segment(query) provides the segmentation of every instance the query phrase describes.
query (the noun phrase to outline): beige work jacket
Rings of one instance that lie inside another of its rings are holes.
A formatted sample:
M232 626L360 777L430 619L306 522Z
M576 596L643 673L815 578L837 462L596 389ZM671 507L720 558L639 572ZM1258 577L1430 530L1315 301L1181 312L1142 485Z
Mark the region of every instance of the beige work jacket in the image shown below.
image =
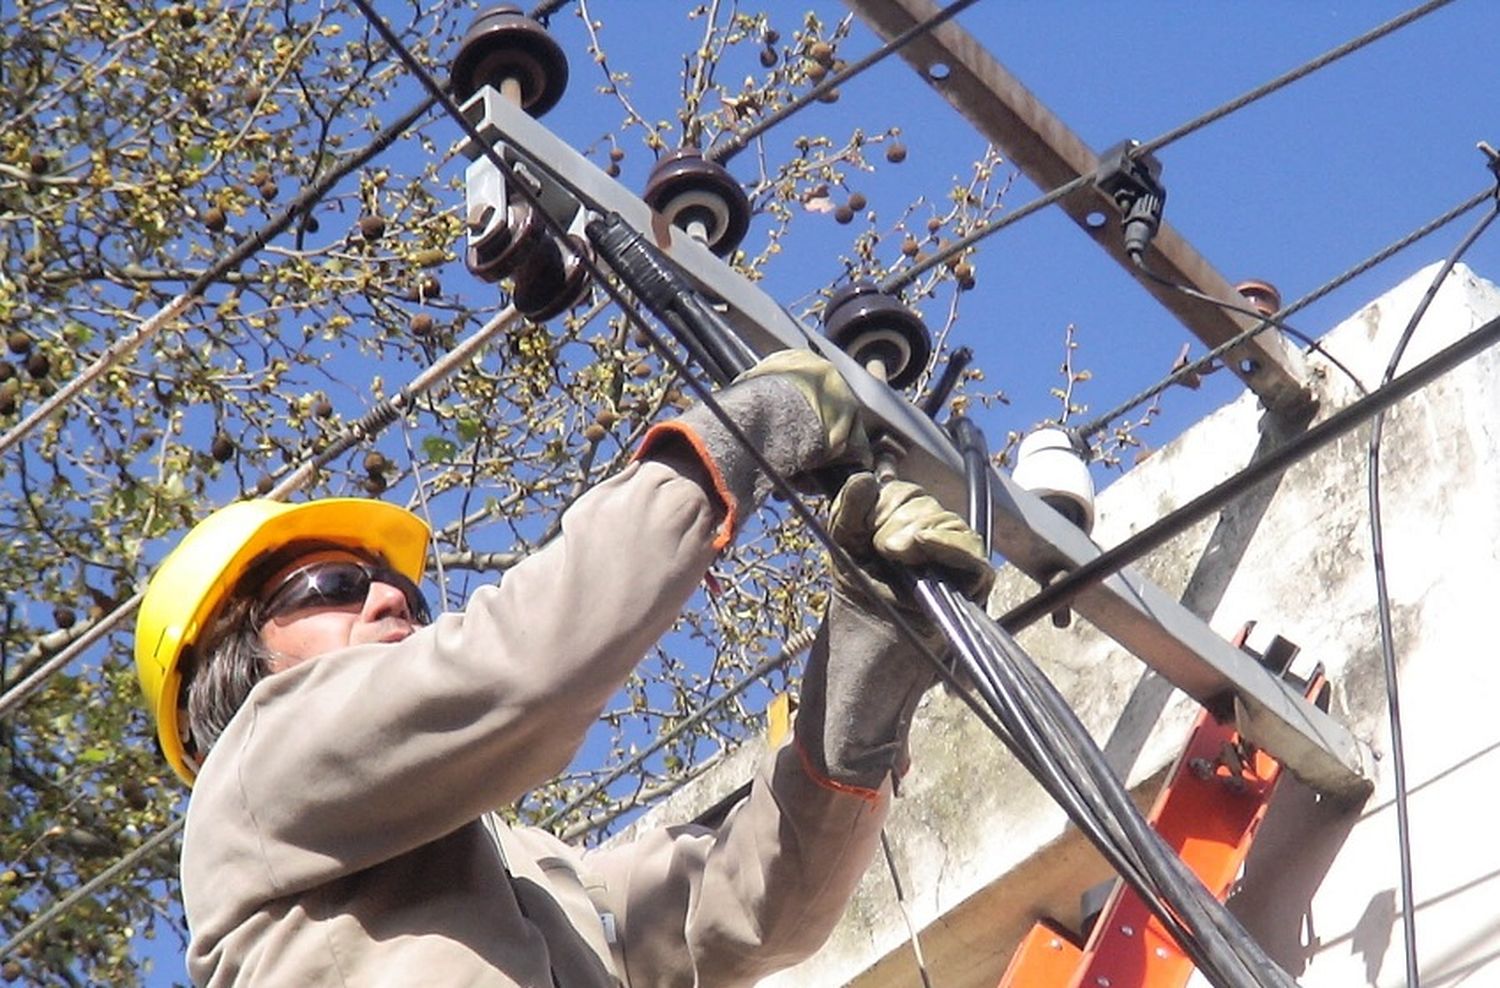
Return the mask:
M192 936L186 962L196 985L337 986L726 986L744 984L810 955L826 938L874 851L888 795L840 791L809 776L794 746L769 757L749 796L717 829L687 826L656 829L625 845L581 854L543 833L506 827L487 814L563 771L607 701L684 605L712 559L719 512L697 481L649 459L598 485L565 514L559 539L474 596L464 612L449 614L401 643L351 647L269 677L257 685L202 766L188 812L182 859L183 897Z

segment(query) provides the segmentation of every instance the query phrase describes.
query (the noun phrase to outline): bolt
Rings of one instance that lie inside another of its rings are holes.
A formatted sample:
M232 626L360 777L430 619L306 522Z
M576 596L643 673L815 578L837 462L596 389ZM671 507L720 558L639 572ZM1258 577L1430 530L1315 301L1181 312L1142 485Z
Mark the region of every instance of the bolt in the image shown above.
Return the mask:
M467 221L469 231L473 234L483 233L490 225L495 215L496 211L493 206L486 204L471 206ZM363 220L360 226L363 232Z

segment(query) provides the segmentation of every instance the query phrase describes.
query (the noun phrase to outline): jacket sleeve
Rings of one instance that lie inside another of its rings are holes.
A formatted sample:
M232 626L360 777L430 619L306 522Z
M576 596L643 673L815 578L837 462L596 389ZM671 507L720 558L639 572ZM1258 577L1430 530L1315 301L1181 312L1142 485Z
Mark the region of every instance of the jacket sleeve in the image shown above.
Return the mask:
M820 776L801 742L795 738L766 759L747 796L718 827L674 826L650 830L630 843L589 853L589 870L602 878L605 891L601 908L616 916L622 965L629 986L744 986L811 956L828 937L874 855L890 803L890 778L874 789L845 785ZM835 627L839 651L865 648L894 658L909 649L885 623L861 621ZM826 656L830 636L825 626L814 647Z
M723 512L691 465L642 460L585 494L563 517L561 537L508 573L500 585L478 590L462 613L447 614L402 642L351 647L266 678L256 688L210 754L194 793L194 802L250 821L267 862L274 891L285 894L352 872L431 841L554 776L566 766L607 700L677 615L713 559L715 531Z

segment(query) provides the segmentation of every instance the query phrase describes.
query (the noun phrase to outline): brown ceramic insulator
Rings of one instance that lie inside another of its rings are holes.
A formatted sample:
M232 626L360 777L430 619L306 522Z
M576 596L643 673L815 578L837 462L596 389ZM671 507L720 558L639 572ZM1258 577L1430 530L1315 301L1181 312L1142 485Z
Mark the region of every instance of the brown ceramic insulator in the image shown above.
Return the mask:
M687 230L696 222L703 225L705 246L718 257L728 256L739 245L748 230L752 208L744 189L722 165L704 158L698 149L684 147L664 157L654 166L643 196L644 201L674 225Z
M1269 282L1258 280L1247 280L1235 286L1237 292L1247 299L1253 308L1263 316L1271 316L1280 310L1282 302L1279 290Z
M462 103L486 84L502 92L512 91L523 109L538 118L557 104L566 89L569 74L567 60L561 48L540 23L524 15L520 8L512 5L499 5L480 15L466 32L453 66L451 81L455 97Z
M872 282L860 281L843 287L834 294L824 311L824 332L828 338L864 367L878 360L883 368L887 382L894 388L903 388L914 382L927 366L932 354L932 338L921 318L892 296L883 292Z

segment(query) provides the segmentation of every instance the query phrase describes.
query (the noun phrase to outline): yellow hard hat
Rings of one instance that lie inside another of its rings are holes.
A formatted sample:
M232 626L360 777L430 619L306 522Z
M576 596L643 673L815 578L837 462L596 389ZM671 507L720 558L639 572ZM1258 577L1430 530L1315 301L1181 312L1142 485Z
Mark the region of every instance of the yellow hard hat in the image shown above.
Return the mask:
M176 773L191 787L196 771L186 755L181 721L181 659L231 598L239 582L256 563L293 542L310 542L352 549L381 557L387 565L419 583L422 577L430 531L424 520L401 507L378 501L355 498L333 498L295 504L262 499L239 501L217 510L195 526L157 568L146 589L137 617L134 649L137 671L162 749Z

